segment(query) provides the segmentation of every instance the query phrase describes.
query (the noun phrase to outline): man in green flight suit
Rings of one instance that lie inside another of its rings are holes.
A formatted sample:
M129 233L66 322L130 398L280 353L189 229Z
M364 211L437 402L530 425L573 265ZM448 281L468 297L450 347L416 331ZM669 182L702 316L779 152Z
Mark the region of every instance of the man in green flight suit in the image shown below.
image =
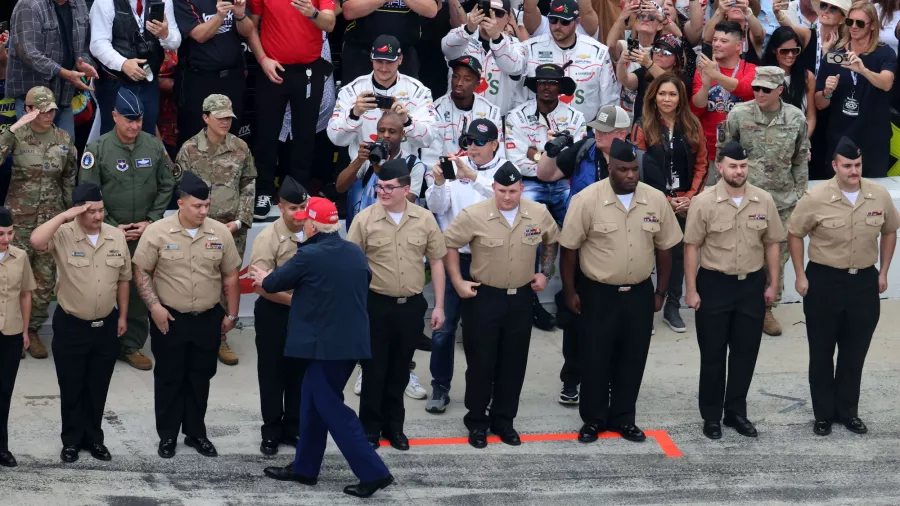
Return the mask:
M175 187L175 181L162 141L142 131L143 106L140 99L128 90L123 88L119 90L113 117L116 127L88 144L81 159L79 182L91 182L101 187L106 212L104 221L123 230L132 256L143 232L150 223L162 219ZM149 332L148 311L132 281L130 292L126 333L120 337L121 352L120 357L136 369L150 370L153 362L141 353Z

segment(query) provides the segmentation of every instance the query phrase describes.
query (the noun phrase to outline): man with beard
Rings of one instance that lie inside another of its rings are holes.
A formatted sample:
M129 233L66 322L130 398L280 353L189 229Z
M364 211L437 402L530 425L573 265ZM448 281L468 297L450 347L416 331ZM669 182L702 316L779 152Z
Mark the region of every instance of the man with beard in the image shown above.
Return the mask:
M704 423L703 432L710 439L722 438L721 421L724 407L724 423L744 436L756 437L758 432L747 418L746 401L760 345L766 305L774 301L778 289L779 269L779 244L786 237L773 197L754 185L747 183L748 155L739 142L731 141L721 147L717 154L717 164L722 178L712 190L704 192L693 199L687 218L684 241L684 264L687 305L696 310L697 337L701 355L699 406ZM763 269L764 259L769 271L768 287Z

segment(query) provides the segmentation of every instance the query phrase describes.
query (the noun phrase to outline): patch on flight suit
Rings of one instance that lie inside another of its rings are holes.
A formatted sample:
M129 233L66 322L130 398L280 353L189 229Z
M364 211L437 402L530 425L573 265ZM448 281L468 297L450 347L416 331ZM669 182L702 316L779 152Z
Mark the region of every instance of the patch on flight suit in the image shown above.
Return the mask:
M136 160L136 167L139 168L146 168L151 167L152 163L151 159L149 158L142 158Z
M172 169L173 177L177 179L181 177L183 173L183 170L180 165L176 163L173 167Z
M116 165L116 169L122 172L123 172L128 170L128 165L126 160L124 159L118 159Z
M91 152L87 151L83 155L81 159L81 168L86 170L90 169L94 166L95 160L94 156Z

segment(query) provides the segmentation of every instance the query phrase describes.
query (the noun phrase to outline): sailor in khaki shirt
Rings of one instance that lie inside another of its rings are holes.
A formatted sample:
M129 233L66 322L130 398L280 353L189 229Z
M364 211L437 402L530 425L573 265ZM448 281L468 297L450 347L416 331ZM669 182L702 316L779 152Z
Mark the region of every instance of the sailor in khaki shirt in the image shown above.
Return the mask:
M799 202L787 225L789 235L788 242L796 276L796 290L802 296L810 350L809 382L815 420L814 433L823 436L830 434L833 421L843 423L848 430L860 434L867 433L867 428L858 413L862 369L880 313L879 295L887 289L888 272L895 249L900 217L889 193L884 187L861 177L864 160L859 149L850 139L843 137L836 146L833 163L835 177L808 190ZM804 239L809 236L809 261L804 272ZM833 359L836 345L838 349L836 369ZM880 270L874 267L880 261Z
M684 241L685 245L686 303L696 310L697 337L701 356L699 395L699 409L704 422L703 433L710 439L722 438L721 420L724 415L724 425L734 427L742 436L757 437L757 430L747 418L746 398L751 383L762 335L767 305L774 301L779 290L780 246L786 235L773 197L765 191L747 182L748 154L737 141L730 141L717 151L717 165L721 178L715 185L693 199L688 213ZM768 267L768 287L764 264Z
M151 315L151 349L157 361L154 373L156 426L160 441L158 453L161 458L174 457L179 428L185 435L185 443L205 456L217 456L216 449L206 436L205 416L211 378L215 375L221 335L232 329L238 319L239 295L238 270L242 263L231 234L225 225L207 217L210 204L210 187L191 172L184 172L179 189L178 212L149 225L142 235L133 257L135 284ZM219 302L223 289L228 309L224 311Z
M259 450L265 455L275 455L280 444L296 447L299 431L299 420L302 383L307 364L306 360L284 356L290 312L292 290L271 294L256 286L257 297L254 308L254 324L261 411L263 423L261 429L262 442ZM279 208L281 217L264 228L253 241L250 264L265 272L269 272L286 263L295 255L302 240L303 221L294 219L294 213L306 210L309 196L305 188L288 175L279 188Z
M463 340L467 362L465 404L468 411L463 420L469 431L469 444L477 448L485 448L488 428L505 443L511 445L521 445L520 437L513 427L526 370L533 318L533 295L546 287L558 250L557 243L558 227L545 205L522 198L523 187L521 174L511 162L507 162L494 173L494 197L464 208L445 231L448 251L447 268L451 281L462 299L471 299L463 303ZM468 244L472 250L471 281L463 280L460 270L459 249ZM534 261L541 243L541 272L535 273Z
M0 466L9 467L17 467L16 458L8 450L8 418L11 400L20 360L29 344L27 334L23 333L31 312L31 293L36 286L30 263L25 251L12 245L14 233L12 215L6 207L0 207Z
M630 441L642 441L647 437L635 424L635 406L649 349L654 313L662 308L671 269L671 248L682 240L681 228L664 194L639 181L639 171L634 145L616 138L610 147L608 167L609 177L590 185L572 198L559 240L562 251L560 267L565 300L570 310L581 315L578 349L580 356L581 386L579 411L583 422L578 438L584 443L596 441L599 433L608 430L617 432ZM658 285L655 293L650 277L654 264L655 253ZM575 283L576 262L585 276ZM616 357L609 352L613 349L620 350Z
M62 461L68 463L78 461L80 449L87 449L97 460L110 460L111 456L104 444L102 424L106 398L119 350L119 337L125 333L128 308L129 284L132 277L130 257L124 232L103 222L105 211L100 187L92 183L82 183L72 192L74 207L54 217L33 231L29 242L36 250L50 252L59 270L56 289L58 306L53 315L53 354L60 390Z
M422 322L428 305L422 294L425 283L425 257L430 263L436 303L430 321L432 330L438 330L444 322L443 304L445 277L443 258L446 254L444 239L433 214L409 201L411 175L404 159L393 159L383 164L378 175L379 180L374 187L379 201L360 212L353 220L346 239L358 245L366 255L372 275L367 301L372 357L361 361L364 382L361 392L359 417L371 446L378 449L380 433L398 450L409 450L409 442L403 431L405 415L403 396L409 380L409 367L422 331Z

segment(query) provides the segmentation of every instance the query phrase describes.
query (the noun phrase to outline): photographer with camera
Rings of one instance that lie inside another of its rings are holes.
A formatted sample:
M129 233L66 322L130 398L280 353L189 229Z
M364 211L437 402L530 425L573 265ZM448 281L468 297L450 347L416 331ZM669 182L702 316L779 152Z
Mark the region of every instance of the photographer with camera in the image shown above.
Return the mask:
M172 0L95 0L90 12L90 52L100 64L101 76L95 87L100 120L100 133L104 134L112 130L115 126L112 116L120 87L128 89L138 97L144 108L143 131L155 137L159 108L159 72L164 59L163 49L175 51L179 48L182 38L175 18Z

